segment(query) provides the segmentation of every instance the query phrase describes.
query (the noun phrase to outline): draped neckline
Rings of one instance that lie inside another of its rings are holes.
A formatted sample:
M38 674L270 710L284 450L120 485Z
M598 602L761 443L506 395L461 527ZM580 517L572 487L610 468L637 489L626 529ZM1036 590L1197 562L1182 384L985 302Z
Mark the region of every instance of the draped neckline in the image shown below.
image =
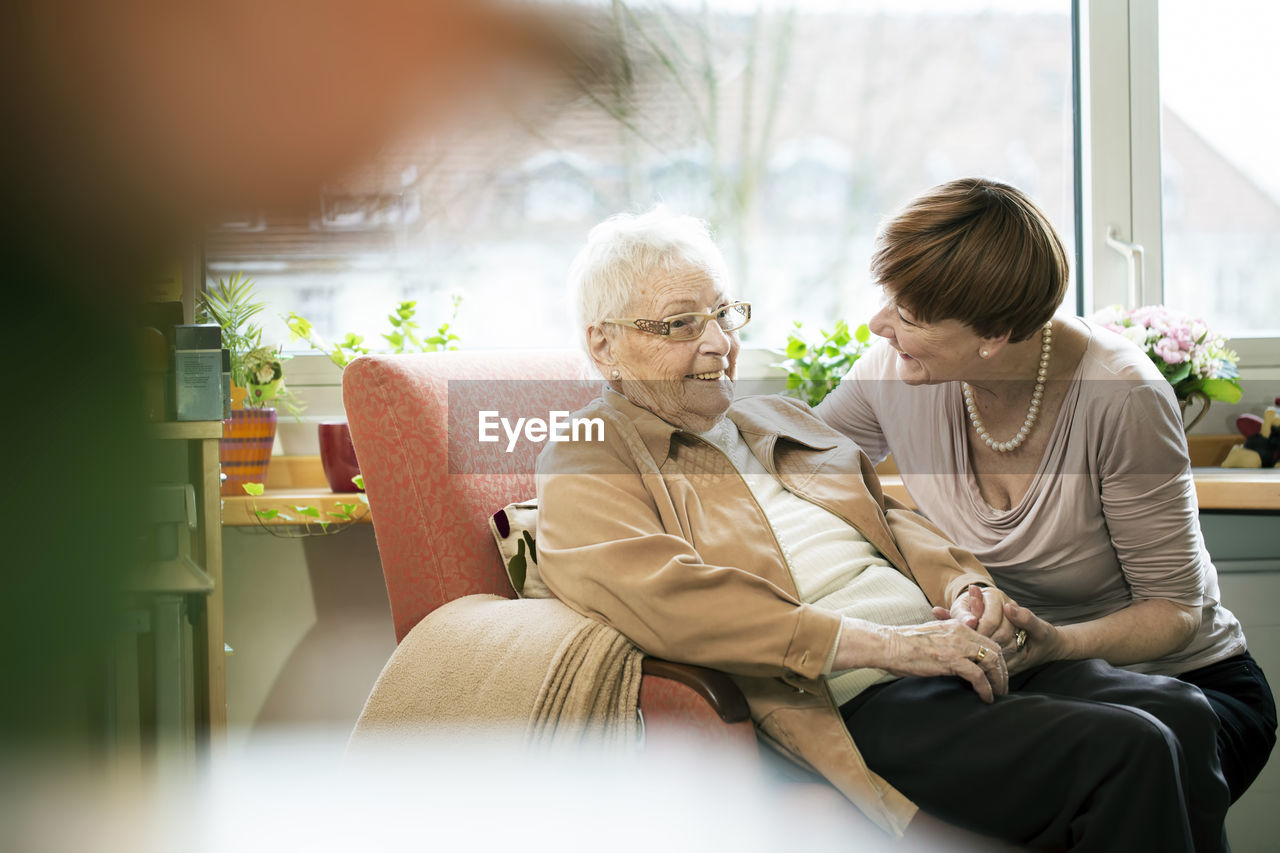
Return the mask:
M1071 378L1048 441L1029 486L1019 500L1008 509L1003 510L991 506L982 495L970 452L972 438L968 427L960 381L950 382L945 392L945 406L952 435L952 452L965 486L966 495L975 514L994 529L1013 529L1024 521L1038 502L1047 478L1059 475L1069 436L1074 423L1085 364L1094 343L1094 330L1090 324L1084 323L1088 338Z

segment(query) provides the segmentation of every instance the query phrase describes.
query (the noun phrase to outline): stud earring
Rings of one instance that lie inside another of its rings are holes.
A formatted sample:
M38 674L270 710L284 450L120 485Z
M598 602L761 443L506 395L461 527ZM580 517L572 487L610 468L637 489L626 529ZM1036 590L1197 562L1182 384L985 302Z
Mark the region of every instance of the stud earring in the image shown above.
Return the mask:
M981 349L980 352L980 357L985 359L989 357L990 354L988 349Z
M620 379L621 374L619 369L614 368L611 373L611 378L617 380L615 379Z

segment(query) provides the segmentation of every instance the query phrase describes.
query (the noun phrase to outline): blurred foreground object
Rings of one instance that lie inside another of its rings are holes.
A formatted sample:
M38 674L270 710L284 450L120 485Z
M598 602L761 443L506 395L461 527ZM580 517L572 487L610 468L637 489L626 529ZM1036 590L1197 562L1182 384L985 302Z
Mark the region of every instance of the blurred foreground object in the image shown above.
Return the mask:
M768 853L810 844L869 851L939 849L904 841L892 843L868 824L849 824L837 798L794 799L782 784L743 769L730 757L693 738L660 754L624 757L583 750L511 751L510 733L500 729L470 738L428 738L362 754L358 761L338 762L326 756L325 741L295 735L266 741L251 753L232 757L217 771L165 786L143 782L103 786L94 774L75 766L18 775L0 766L0 821L6 828L6 849L22 852L147 853L237 851L461 850L650 853L657 851L734 851Z
M16 85L7 97L21 133L9 135L11 177L27 181L26 193L63 208L72 204L102 215L96 224L108 226L123 204L150 213L196 212L207 206L264 204L294 201L372 152L395 131L408 124L440 125L485 93L501 89L520 91L521 83L564 65L560 35L568 19L552 21L550 8L515 7L476 0L341 0L320 4L291 0L267 3L236 0L214 4L128 0L106 5L55 1L19 3L7 10L5 62Z
M0 738L40 754L47 746L96 756L106 740L106 657L115 628L120 577L139 556L143 486L154 472L156 448L144 439L140 360L134 334L150 268L193 256L191 279L202 277L199 238L206 212L216 207L298 202L374 148L406 121L439 126L483 92L501 88L517 97L537 69L558 74L564 21L546 8L501 6L476 0L355 0L203 3L127 0L105 5L33 0L5 4L0 14L1 115L8 130L0 146L6 293L3 332L9 353L28 367L9 371L5 396L20 403L25 416L4 418L10 461L4 503L6 549L1 642L8 700L0 713Z

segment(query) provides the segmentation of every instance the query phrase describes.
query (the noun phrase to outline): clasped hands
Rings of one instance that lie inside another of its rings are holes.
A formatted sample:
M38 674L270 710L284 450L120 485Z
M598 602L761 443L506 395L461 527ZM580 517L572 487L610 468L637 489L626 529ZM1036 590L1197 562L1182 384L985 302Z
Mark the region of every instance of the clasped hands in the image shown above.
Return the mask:
M1008 692L1009 674L1058 657L1060 631L1025 608L1016 605L997 589L972 585L958 595L950 608L934 607L935 621L911 625L886 626L847 617L832 663L833 672L868 665L899 676L929 676L952 675L966 679L984 703Z
M935 618L942 620L956 620L991 640L1005 660L1009 673L1015 673L1056 658L1056 651L1060 640L1058 629L1029 610L1016 604L998 589L972 584L957 596L950 609L939 607L932 608Z

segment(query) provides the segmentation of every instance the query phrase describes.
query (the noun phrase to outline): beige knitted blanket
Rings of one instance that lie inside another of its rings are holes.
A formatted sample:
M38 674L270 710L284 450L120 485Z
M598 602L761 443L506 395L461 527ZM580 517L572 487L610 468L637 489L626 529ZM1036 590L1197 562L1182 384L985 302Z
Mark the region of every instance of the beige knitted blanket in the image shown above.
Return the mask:
M381 673L356 724L350 747L402 738L465 735L487 738L496 733L516 736L528 744L627 749L640 743L641 729L637 712L642 653L615 629L581 616L556 599L507 599L491 595L472 595L451 602L430 613L404 638Z

